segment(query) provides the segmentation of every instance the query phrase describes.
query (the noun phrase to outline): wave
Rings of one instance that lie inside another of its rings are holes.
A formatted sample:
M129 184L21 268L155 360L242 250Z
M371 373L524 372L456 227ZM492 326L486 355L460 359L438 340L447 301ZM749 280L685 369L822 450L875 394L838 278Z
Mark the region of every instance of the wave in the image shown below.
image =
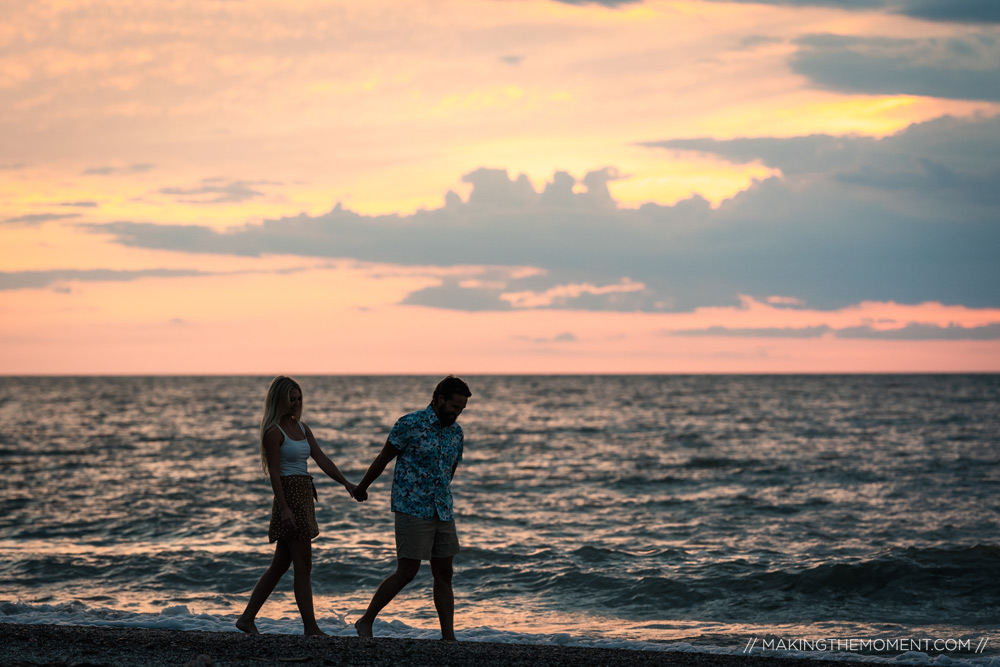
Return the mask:
M651 620L693 618L734 622L806 623L817 619L926 624L943 618L967 626L991 625L1000 613L1000 547L989 545L930 549L898 548L855 562L825 562L808 567L768 569L766 561L748 562L744 559L699 565L684 561L684 553L667 549L641 553L585 546L567 554L547 551L519 561L496 559L481 549L462 569L462 576L477 597L487 599L502 590L543 598L558 607L574 608L583 600L593 601L625 618Z
M715 563L677 577L649 576L625 582L606 602L643 615L687 614L736 620L749 618L779 622L800 622L822 618L922 624L945 618L962 625L977 626L992 625L1000 612L1000 546L977 545L970 547L936 548L898 548L858 562L821 563L808 568L759 571L744 563Z
M976 599L977 606L1000 605L1000 546L976 545L971 547L949 548L895 548L871 559L853 563L826 563L800 571L785 571L771 572L757 577L757 583L771 588L811 595L835 597L869 598L907 603L924 600L937 594L946 598Z

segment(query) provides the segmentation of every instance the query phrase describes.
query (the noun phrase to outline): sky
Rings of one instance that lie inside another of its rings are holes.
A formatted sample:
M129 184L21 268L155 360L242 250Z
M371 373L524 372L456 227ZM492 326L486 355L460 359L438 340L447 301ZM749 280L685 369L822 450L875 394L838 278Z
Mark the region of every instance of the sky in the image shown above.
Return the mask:
M320 1L216 0L134 1L40 0L0 5L0 374L677 373L998 372L1000 363L1000 4L993 0L603 0Z

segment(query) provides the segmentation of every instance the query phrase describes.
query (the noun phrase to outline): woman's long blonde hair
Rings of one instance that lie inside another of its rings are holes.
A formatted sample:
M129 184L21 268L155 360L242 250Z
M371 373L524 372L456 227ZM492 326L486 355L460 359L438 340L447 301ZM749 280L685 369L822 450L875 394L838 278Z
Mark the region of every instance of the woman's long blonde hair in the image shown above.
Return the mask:
M301 389L300 385L293 379L285 376L277 376L272 381L268 389L264 403L264 409L259 432L261 466L265 475L269 475L267 456L264 444L265 433L273 426L279 423L281 417L288 413L290 408L290 394L293 389Z

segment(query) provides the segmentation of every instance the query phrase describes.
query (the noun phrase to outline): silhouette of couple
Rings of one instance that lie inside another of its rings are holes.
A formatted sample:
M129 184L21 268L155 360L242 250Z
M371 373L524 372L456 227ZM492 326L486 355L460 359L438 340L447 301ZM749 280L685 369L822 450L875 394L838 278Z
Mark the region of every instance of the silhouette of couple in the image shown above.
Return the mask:
M254 619L290 565L294 567L294 592L306 635L325 636L315 621L311 583L311 540L319 534L314 511L315 487L306 467L310 456L325 474L345 487L354 500L365 502L369 486L382 474L389 462L396 458L391 496L391 508L395 516L396 570L379 585L364 615L354 623L361 638L371 638L375 616L416 576L422 560L429 560L433 579L433 596L444 640L454 641L453 557L460 549L454 520L450 484L463 454L463 431L456 421L472 394L464 380L449 375L437 385L427 408L398 418L378 456L373 461L359 484L351 484L321 449L307 424L301 420L304 396L298 382L282 375L270 382L259 432L261 467L270 480L274 494L268 537L276 545L272 562L256 584L244 611L235 626L246 633L258 634Z

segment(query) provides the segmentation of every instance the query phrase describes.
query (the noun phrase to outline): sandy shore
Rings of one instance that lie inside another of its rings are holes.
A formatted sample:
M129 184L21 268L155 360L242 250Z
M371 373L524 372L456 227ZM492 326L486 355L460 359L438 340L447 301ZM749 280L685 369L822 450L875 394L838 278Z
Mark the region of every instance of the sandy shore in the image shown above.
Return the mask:
M444 643L439 641L383 638L370 642L344 637L314 638L277 634L254 636L239 634L148 629L0 624L0 665L76 665L80 667L98 665L157 667L188 665L335 665L404 667L445 665L482 667L599 665L613 667L671 666L676 667L766 667L830 667L830 662L752 656L643 651L470 642ZM855 663L837 662L840 667Z

